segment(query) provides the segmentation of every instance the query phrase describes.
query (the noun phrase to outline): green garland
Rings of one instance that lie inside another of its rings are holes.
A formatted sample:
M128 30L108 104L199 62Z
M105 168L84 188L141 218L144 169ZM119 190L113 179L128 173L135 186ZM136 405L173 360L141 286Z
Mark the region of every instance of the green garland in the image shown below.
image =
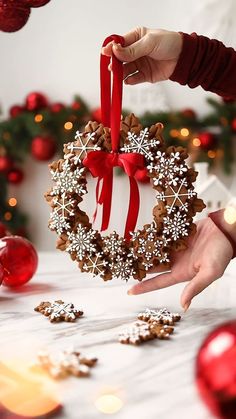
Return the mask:
M236 129L236 102L227 102L208 99L212 111L200 119L191 108L176 112L145 113L140 119L143 126L150 126L158 121L162 122L164 126L164 137L167 145L180 145L186 147L190 155L194 156L194 161L207 161L212 165L220 162L225 172L229 174L235 159L234 152L234 144ZM76 130L81 129L89 119L96 119L96 116L92 116L87 105L81 98L77 96L73 105L69 106L64 106L56 113L51 106L35 111L23 111L18 115L0 122L0 156L9 156L16 166L23 167L25 157L30 153L32 140L37 136L49 135L55 139L58 151L62 151L64 142L73 141ZM8 200L8 180L7 173L0 173L0 222L3 222L12 233L25 235L28 217L20 211L18 206L10 206ZM65 124L68 120L73 124L70 130L65 130ZM39 114L40 122L36 122L35 116Z

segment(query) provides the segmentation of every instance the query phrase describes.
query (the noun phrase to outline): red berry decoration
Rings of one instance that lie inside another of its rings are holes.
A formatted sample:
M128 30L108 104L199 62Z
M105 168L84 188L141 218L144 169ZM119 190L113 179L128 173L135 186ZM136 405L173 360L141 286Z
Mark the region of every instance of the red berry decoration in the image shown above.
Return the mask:
M30 8L22 2L18 0L0 0L0 30L7 32L13 32L17 31L23 27L26 23L29 17L30 13Z
M13 117L13 118L19 115L24 111L24 107L20 105L14 105L10 108L9 112L11 117Z
M211 147L215 145L215 138L213 134L210 132L206 131L198 134L198 137L201 143L201 147L204 149L208 149L213 148Z
M74 101L71 106L72 109L76 111L78 111L81 107L81 103L77 101Z
M32 140L31 147L31 153L33 157L37 160L44 161L50 160L52 158L56 151L56 144L55 139L49 136L45 137L37 136Z
M30 280L36 271L38 263L38 257L36 251L31 243L27 240L21 237L15 236L3 237L5 238L0 239L0 278L2 275L2 284L11 287L21 286Z
M181 115L186 118L192 119L196 119L196 113L193 109L189 108L187 108L181 111Z
M49 3L50 0L23 0L24 4L25 4L29 7L35 8L44 6L45 5L48 3Z
M40 109L44 108L48 106L48 100L44 94L37 92L33 92L29 94L28 95L26 98L26 109L29 111L36 111Z
M13 162L12 161L8 156L0 156L0 173L9 171L12 167Z
M24 177L24 174L22 170L17 168L10 170L7 175L7 179L9 183L16 184L20 184L22 181Z
M50 111L54 113L58 113L65 108L64 104L60 103L55 103L50 106Z
M236 132L236 119L235 117L232 121L231 126L233 131Z
M229 419L235 419L236 415L236 321L231 321L218 327L208 335L201 347L198 354L196 364L196 381L200 395L213 414L220 418Z

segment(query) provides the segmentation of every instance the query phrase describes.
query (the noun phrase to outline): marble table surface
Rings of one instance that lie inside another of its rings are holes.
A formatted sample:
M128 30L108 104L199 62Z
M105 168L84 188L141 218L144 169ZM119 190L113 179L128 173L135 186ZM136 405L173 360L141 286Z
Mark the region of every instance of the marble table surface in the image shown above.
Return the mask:
M194 368L197 351L206 334L219 323L236 317L236 261L231 262L224 276L194 300L188 312L183 314L179 303L179 298L184 284L179 284L170 288L138 296L128 296L127 291L130 285L119 280L107 282L80 272L66 253L40 253L39 258L39 267L36 275L30 283L18 290L12 291L4 287L0 289L0 320L1 343L0 347L1 365L16 358L29 363L33 361L38 350L43 349L54 351L66 349L74 344L87 354L95 354L99 359L98 365L93 369L91 377L85 379L69 378L57 383L58 394L64 410L54 416L63 419L102 419L111 415L119 419L172 419L176 418L189 419L208 419L212 418L198 396L194 381ZM179 311L183 316L182 320L175 329L175 333L169 341L154 340L138 347L120 344L117 339L118 333L127 325L134 320L138 312L145 308L166 307L174 312ZM77 306L83 308L85 315L75 323L51 324L46 317L34 311L34 307L42 301L52 301L57 299L72 302ZM98 410L96 401L104 394L113 394L121 400L122 406L116 414L105 414Z

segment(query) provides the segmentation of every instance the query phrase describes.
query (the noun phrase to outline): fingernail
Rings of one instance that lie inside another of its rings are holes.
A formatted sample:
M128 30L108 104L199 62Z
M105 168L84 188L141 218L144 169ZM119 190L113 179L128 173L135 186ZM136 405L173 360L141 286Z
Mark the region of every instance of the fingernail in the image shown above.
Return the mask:
M185 304L183 308L185 313L187 311L191 303L191 301L190 301L186 303Z
M127 292L128 295L132 295L133 294L131 289L130 288Z
M119 49L122 48L121 44L119 43L114 43L113 46L115 49Z

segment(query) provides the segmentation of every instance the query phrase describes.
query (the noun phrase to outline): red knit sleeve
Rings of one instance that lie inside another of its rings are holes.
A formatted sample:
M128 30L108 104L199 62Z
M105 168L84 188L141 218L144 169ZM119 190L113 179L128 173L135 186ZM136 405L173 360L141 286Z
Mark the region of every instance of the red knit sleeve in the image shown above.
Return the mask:
M183 47L175 69L170 79L184 85L188 85L191 89L200 86L205 90L216 93L221 96L233 99L236 99L236 51L232 48L228 48L221 42L214 39L209 39L203 36L199 36L195 33L190 35L183 32Z

